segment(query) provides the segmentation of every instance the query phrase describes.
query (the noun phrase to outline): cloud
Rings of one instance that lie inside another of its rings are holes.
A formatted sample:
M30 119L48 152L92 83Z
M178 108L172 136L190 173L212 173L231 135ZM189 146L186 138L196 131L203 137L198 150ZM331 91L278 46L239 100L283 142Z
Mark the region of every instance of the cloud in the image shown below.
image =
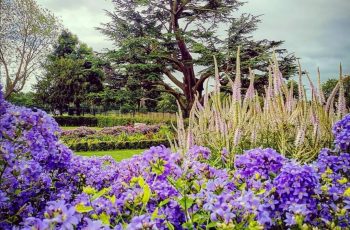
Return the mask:
M307 69L312 75L313 79L315 79L317 67L320 67L323 81L324 80L338 75L338 66L341 61L344 67L344 73L350 74L350 28L350 1L346 0L282 0L248 0L238 13L250 13L256 15L261 15L262 21L254 35L257 39L267 38L273 40L285 40L284 47L301 59L303 69ZM113 2L106 0L38 0L39 4L50 10L61 19L64 25L75 34L77 34L80 40L86 43L97 51L101 51L105 48L113 48L112 42L94 28L105 22L110 20L105 14L104 9L113 10Z
M257 15L263 14L261 17L262 21L254 35L257 38L266 38L276 40L285 40L284 47L288 49L290 52L294 52L297 57L301 58L302 67L312 73L312 77L315 81L317 67L320 67L323 81L329 78L338 76L339 63L343 62L343 73L350 74L350 30L348 29L350 25L350 1L338 0L328 1L330 0L286 0L282 1L278 0L249 0L246 5L240 11L250 13Z
M78 36L79 40L87 44L97 51L101 51L106 48L112 48L112 42L94 28L101 26L101 23L108 22L109 20L105 13L105 10L113 10L113 5L111 1L103 0L84 0L86 1L78 0L59 0L61 1L53 0L38 0L38 4L39 4L43 7L48 9L54 13L57 17L61 19L63 24L65 28L69 29L70 31Z

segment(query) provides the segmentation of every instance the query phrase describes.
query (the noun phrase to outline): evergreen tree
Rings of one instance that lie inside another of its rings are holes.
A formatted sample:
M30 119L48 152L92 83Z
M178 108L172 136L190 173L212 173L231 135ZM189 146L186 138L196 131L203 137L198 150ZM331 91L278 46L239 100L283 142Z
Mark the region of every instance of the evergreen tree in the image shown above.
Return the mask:
M187 0L183 1L175 0L144 0L140 1L126 0L114 0L115 7L113 11L107 11L112 21L105 24L99 29L106 35L115 42L116 49L108 54L116 69L133 72L139 72L142 77L139 81L152 83L154 88L158 88L162 91L172 94L179 102L186 116L190 111L196 95L202 97L205 80L212 76L214 72L213 63L213 54L218 58L220 72L227 71L232 72L237 46L242 46L242 62L243 74L249 68L266 71L270 56L273 47L281 45L282 42L265 40L255 41L250 37L250 33L255 30L259 19L253 16L245 15L237 18L232 15L243 3L238 0ZM277 51L280 55L279 59L283 67L282 72L287 77L295 71L293 61L295 56L286 54L284 50L278 49ZM222 37L223 32L217 28L229 28L227 35ZM195 67L202 69L199 73L195 73ZM253 57L254 62L247 62Z

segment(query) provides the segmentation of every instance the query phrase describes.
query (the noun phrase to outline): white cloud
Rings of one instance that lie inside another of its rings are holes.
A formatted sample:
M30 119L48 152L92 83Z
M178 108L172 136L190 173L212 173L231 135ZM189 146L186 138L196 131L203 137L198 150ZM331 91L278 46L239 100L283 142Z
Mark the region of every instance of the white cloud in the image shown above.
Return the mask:
M240 11L250 13L257 15L263 14L261 17L262 21L254 35L257 38L266 38L276 40L285 40L284 47L290 51L295 53L297 57L300 57L303 68L308 70L312 75L314 80L316 76L316 70L318 66L320 67L323 81L331 77L338 76L338 66L341 61L344 67L344 73L350 74L350 30L348 29L350 25L350 1L346 0L282 0L248 0L247 4Z
M345 0L249 0L241 9L239 13L250 13L261 16L262 21L254 35L257 38L265 38L273 40L285 40L284 48L286 48L300 57L303 68L308 70L315 80L317 66L319 66L322 72L322 76L323 80L337 75L338 66L341 61L344 67L344 73L350 74L350 28L350 0ZM97 51L101 51L105 48L113 48L112 42L94 28L105 22L110 20L105 14L104 10L113 10L113 2L106 0L38 0L38 3L51 11L62 20L64 26L79 37L81 41L86 43Z
M39 4L43 7L49 9L53 13L59 18L61 19L63 24L65 28L69 29L72 33L76 34L81 41L87 44L97 51L101 51L106 48L112 48L112 42L105 37L105 36L95 29L95 28L100 26L102 22L108 22L109 18L105 14L105 10L113 10L113 5L111 1L103 0L59 0L61 1L53 0L38 0L38 4Z

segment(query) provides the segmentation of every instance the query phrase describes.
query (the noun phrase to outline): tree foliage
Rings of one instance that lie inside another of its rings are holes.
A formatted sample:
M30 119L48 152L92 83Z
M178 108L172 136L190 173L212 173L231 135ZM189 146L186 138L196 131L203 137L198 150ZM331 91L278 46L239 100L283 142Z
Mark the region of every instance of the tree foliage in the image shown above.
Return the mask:
M140 1L126 0L114 0L114 11L106 11L112 21L105 24L99 29L106 35L115 42L116 49L107 54L117 70L140 73L142 77L141 81L151 84L155 87L160 87L161 91L172 94L178 101L187 115L194 101L196 93L201 98L203 93L205 80L214 75L213 60L213 54L218 58L220 72L231 73L234 68L237 47L242 46L242 67L243 78L247 78L246 74L250 68L262 71L261 76L266 75L270 54L274 47L281 45L282 41L270 41L266 40L254 41L250 35L256 28L260 18L249 15L243 15L234 18L233 14L243 3L237 0L187 0L183 1L147 0ZM295 69L293 62L294 56L281 49L276 49L280 61L282 66L281 71L287 77L294 73ZM223 32L220 28L229 28L228 33ZM202 71L196 72L195 66Z
M0 76L5 88L5 98L7 98L13 93L21 91L30 77L40 66L41 62L50 50L59 33L60 25L57 18L47 10L41 7L33 0L1 0L0 5Z
M49 55L45 67L46 72L44 77L39 79L35 87L38 99L50 105L52 109L58 109L61 113L68 108L70 104L74 104L78 116L81 112L81 105L86 99L88 94L94 92L100 92L103 88L103 83L104 73L103 68L104 62L93 53L92 49L85 44L80 42L76 36L67 31L63 31L59 38L54 50L52 54Z
M338 83L338 81L340 80L332 78L334 79L329 79L325 82L322 85L322 89L326 97L329 97L332 93L333 89L335 88ZM346 107L349 108L350 108L350 76L346 76L343 78L344 94L346 101ZM335 97L336 97L336 102L338 99L338 92Z
M31 108L38 107L38 103L35 100L35 95L33 92L29 92L23 93L25 92L21 92L17 93L14 93L9 96L8 101L15 105L19 106L23 106Z

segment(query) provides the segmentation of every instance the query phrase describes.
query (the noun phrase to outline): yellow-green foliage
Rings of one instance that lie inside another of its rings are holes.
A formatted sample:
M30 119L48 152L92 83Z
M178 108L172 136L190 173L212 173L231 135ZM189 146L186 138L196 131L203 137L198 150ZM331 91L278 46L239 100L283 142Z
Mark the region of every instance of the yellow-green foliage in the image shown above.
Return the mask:
M269 75L269 83L264 96L258 96L254 88L254 73L250 72L251 83L245 95L241 94L239 58L237 54L237 63L236 78L234 82L230 80L232 88L232 95L223 98L219 88L219 74L216 70L216 86L214 92L207 93L202 104L196 100L190 114L189 125L185 128L182 117L181 110L178 115L177 126L178 139L174 143L173 147L177 150L184 152L193 145L209 146L218 160L223 147L227 149L231 155L231 162L234 154L241 153L245 150L258 147L270 147L275 149L283 155L305 162L315 158L321 148L330 147L333 141L331 128L334 122L341 118L346 112L341 73L339 83L330 97L325 99L319 83L317 89L308 77L312 93L311 99L307 100L302 81L301 67L299 70L298 98L293 95L293 84L288 87L281 76L276 58L272 59ZM339 92L339 101L334 107L334 95Z

